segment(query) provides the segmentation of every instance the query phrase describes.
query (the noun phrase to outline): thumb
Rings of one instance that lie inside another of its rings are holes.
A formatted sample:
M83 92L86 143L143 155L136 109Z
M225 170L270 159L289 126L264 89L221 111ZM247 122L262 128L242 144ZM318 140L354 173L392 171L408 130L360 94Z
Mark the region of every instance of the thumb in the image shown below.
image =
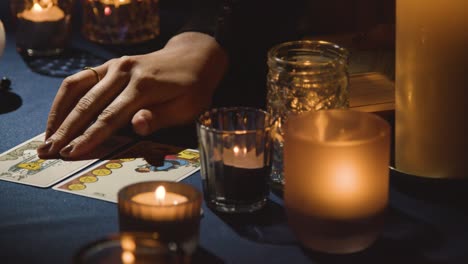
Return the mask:
M134 115L131 121L133 129L135 133L141 136L146 136L150 134L158 129L156 122L153 117L154 116L152 112L150 110L146 109L141 109Z
M182 100L178 102L181 103L165 102L167 103L152 106L139 110L133 117L131 121L134 132L141 136L147 136L159 129L177 125L182 125L193 121L203 108L200 106L195 107L190 100Z

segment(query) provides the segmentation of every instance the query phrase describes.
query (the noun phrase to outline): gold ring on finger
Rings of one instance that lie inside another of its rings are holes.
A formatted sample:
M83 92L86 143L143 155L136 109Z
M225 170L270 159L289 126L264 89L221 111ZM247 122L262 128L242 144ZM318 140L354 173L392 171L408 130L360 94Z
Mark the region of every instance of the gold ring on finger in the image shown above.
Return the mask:
M101 78L98 72L92 67L85 67L82 69L87 70L91 70L94 74L96 78L96 79L98 83L101 79Z

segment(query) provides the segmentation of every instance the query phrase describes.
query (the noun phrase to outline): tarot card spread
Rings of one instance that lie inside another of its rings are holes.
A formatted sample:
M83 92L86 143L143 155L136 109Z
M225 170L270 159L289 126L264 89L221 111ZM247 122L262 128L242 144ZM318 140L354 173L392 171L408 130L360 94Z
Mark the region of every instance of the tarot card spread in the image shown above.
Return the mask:
M45 134L41 134L1 154L0 155L0 180L8 181L45 188L51 186L61 180L68 177L86 167L97 161L97 157L103 157L111 153L121 147L129 143L132 140L122 137L115 137L106 142L93 154L83 160L71 161L66 161L59 159L40 159L37 155L36 149L44 142Z
M185 178L198 171L200 167L199 154L197 150L187 149L183 149L151 142L145 142L143 141L118 154L113 156L108 160L103 161L81 172L69 179L53 187L53 189L84 196L116 203L118 191L123 187L130 184L147 181L180 181Z

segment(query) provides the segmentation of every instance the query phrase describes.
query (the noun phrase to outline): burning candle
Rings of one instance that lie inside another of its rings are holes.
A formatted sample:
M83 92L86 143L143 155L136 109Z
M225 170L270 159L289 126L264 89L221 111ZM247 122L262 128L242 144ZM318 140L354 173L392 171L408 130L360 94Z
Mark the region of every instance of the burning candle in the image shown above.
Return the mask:
M56 21L63 19L65 15L62 9L57 6L53 4L51 0L43 0L39 2L35 1L31 9L24 10L24 11L17 15L24 19L35 22Z
M468 65L468 54L466 46L468 42L468 10L466 0L436 1L414 0L397 0L396 91L396 134L395 165L397 170L413 175L435 178L459 178L468 176L468 165L466 154L466 150L468 146L468 124L466 120L466 99L468 95L468 76L466 72Z
M73 262L77 264L104 263L126 264L149 263L185 263L186 256L180 253L177 247L174 247L174 243L169 244L161 242L155 234L140 232L125 232L113 235L92 242L83 246L74 257Z
M30 56L38 56L55 55L61 53L64 49L69 39L70 31L71 12L73 3L73 0L34 0L31 6L29 1L18 1L12 4L12 9L18 19L16 35L17 50L21 53Z
M154 192L146 192L135 195L137 196L132 197L132 201L143 204L150 205L162 206L175 205L188 201L187 197L182 195L170 192L166 192L164 186L158 186Z
M316 250L331 253L350 253L364 249L376 239L382 224L382 216L388 201L389 178L388 174L390 139L390 127L383 119L368 113L340 110L325 110L316 112L311 112L292 117L286 124L285 143L285 204L291 228L306 247Z
M230 166L238 168L251 169L256 169L264 167L264 153L262 152L257 155L255 149L247 150L247 147L237 146L237 145L230 149L226 148L223 152L224 164Z
M200 144L201 162L201 174L203 182L204 196L209 207L215 210L226 213L236 213L251 212L261 209L266 203L269 192L269 174L271 169L269 157L271 141L270 136L272 121L267 113L260 109L241 107L212 109L200 115L197 124L197 131Z
M188 185L180 183L170 182L156 182L146 182L129 185L120 190L118 196L119 217L120 229L123 231L134 231L153 232L157 233L161 240L167 242L175 242L179 243L186 253L190 254L194 252L198 243L200 215L201 201L202 197L199 191Z
M116 6L114 7L119 7L121 5L125 5L130 4L132 0L100 0L99 2L103 3L101 4Z

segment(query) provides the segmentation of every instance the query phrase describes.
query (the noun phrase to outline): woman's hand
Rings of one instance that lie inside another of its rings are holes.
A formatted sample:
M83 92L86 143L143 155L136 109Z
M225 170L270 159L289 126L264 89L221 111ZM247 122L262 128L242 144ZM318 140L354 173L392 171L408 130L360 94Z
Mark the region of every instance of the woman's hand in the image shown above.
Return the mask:
M191 122L202 110L210 105L213 94L227 67L227 55L212 37L202 33L186 32L173 37L163 49L149 54L136 56L125 56L118 59L113 59L95 68L102 80L98 82L93 70L85 70L69 77L64 80L54 100L48 118L45 143L37 149L40 158L55 158L59 155L65 158L77 158L88 153L118 130L128 124L132 125L135 132L140 135L147 135L161 128Z

